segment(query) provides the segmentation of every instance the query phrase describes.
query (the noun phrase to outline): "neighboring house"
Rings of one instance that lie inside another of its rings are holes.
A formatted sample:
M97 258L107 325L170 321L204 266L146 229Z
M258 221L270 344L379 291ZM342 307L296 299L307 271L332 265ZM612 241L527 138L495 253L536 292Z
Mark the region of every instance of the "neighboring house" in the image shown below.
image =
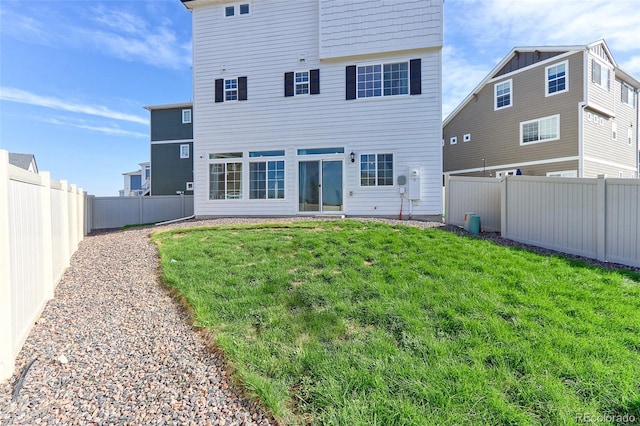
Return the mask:
M35 156L31 154L13 153L9 153L9 164L16 166L33 173L38 173L38 169L36 161Z
M404 1L373 0L344 2L325 0L268 1L181 0L191 12L193 24L194 134L195 216L345 214L350 215L397 216L403 203L405 215L432 216L441 215L441 136L442 132L441 109L442 0Z
M145 162L143 163L139 163L141 167L139 170L123 173L124 179L124 189L119 191L119 196L142 196L149 195L150 191L150 185L151 169L150 162Z
M496 176L515 174L544 176L595 177L602 174L612 177L638 178L638 92L640 82L619 68L603 39L587 45L571 46L514 48L454 111L444 120L443 139L443 171L453 175Z
M151 156L151 195L173 195L180 194L193 195L193 113L192 102L144 107L150 112Z

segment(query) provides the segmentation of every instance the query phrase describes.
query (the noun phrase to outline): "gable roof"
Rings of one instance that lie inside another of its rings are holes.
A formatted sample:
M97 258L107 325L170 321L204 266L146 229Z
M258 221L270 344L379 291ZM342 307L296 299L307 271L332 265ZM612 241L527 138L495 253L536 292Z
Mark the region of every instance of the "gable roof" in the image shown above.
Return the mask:
M618 67L617 63L613 57L604 39L601 39L586 45L544 46L514 47L473 90L446 118L443 122L443 127L464 108L470 100L482 90L487 83L495 78L517 70L551 58L558 55L568 53L574 53L580 51L585 51L599 47L601 52L614 67L616 73L624 77L625 81L630 81L634 84L636 88L640 88L640 82Z
M13 165L21 168L25 170L29 170L30 166L33 165L35 173L38 173L37 163L33 154L9 153L9 163Z

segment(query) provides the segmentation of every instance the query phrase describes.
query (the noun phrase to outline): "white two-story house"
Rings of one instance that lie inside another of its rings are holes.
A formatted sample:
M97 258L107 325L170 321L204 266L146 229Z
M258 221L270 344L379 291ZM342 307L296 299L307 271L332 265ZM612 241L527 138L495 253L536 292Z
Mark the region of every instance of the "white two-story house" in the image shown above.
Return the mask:
M193 18L193 112L195 213L197 217L341 214L364 216L397 216L403 207L405 216L424 217L440 215L442 158L441 139L441 98L442 0L349 0L254 0L250 1L182 0Z

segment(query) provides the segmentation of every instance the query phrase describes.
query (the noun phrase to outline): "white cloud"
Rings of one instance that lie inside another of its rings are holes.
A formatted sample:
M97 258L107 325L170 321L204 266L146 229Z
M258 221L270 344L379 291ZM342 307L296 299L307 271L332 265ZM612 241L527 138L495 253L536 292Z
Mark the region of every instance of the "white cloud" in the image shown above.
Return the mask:
M110 109L104 106L96 105L88 105L58 98L39 95L26 91L9 87L0 87L0 100L44 107L53 109L102 117L118 120L148 125L148 119L135 115L118 112Z
M48 4L41 8L22 8L18 11L3 7L0 31L14 38L32 43L60 48L68 48L89 49L131 62L140 62L163 68L182 69L191 66L191 45L189 41L190 35L181 39L175 30L171 21L163 17L157 22L153 22L154 17L141 15L112 7L113 3L108 6L99 6L89 9L80 9L65 13L64 8L53 8ZM82 16L74 16L77 12Z
M46 123L68 127L73 127L81 129L93 131L113 136L133 137L142 138L148 138L148 134L139 132L135 132L113 127L97 126L75 122L70 120L46 117L39 117L38 120Z

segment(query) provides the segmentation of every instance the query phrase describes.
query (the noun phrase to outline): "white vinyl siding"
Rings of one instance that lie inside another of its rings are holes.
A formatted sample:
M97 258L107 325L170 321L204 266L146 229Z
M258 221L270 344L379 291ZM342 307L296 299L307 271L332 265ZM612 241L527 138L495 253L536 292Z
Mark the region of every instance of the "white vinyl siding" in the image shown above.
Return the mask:
M416 50L409 55L399 51L371 56L370 63L387 64L406 62L412 59L421 59L421 96L391 96L371 102L345 102L345 67L358 63L352 56L321 62L319 56L317 0L300 0L293 2L252 2L250 20L224 18L223 5L216 4L192 9L194 42L193 49L194 107L194 143L196 151L194 164L195 206L197 216L267 215L298 215L298 164L311 156L297 155L297 149L344 146L344 153L327 155L344 161L343 213L355 215L397 215L399 196L397 186L382 186L371 190L361 187L358 161L351 163L348 154L387 153L393 145L394 161L394 177L407 174L410 166L420 166L421 200L413 204L413 215L440 214L442 209L441 148L441 52L439 48ZM285 148L285 199L251 199L246 190L250 184L248 151L274 150ZM209 201L209 162L196 160L201 153L236 151L244 151L242 181L244 198L228 202ZM293 101L283 95L283 72L298 72L320 68L322 93L314 96L300 96ZM215 79L247 75L251 80L251 102L231 102L222 108L214 102ZM424 1L412 4L417 9L435 10L434 17L440 17L441 2ZM306 59L303 69L291 69L303 51ZM222 34L235 43L221 43L213 34ZM423 21L424 25L439 33L435 22ZM227 75L221 74L221 64L227 64ZM376 22L386 26L387 20ZM356 19L350 15L343 19Z

